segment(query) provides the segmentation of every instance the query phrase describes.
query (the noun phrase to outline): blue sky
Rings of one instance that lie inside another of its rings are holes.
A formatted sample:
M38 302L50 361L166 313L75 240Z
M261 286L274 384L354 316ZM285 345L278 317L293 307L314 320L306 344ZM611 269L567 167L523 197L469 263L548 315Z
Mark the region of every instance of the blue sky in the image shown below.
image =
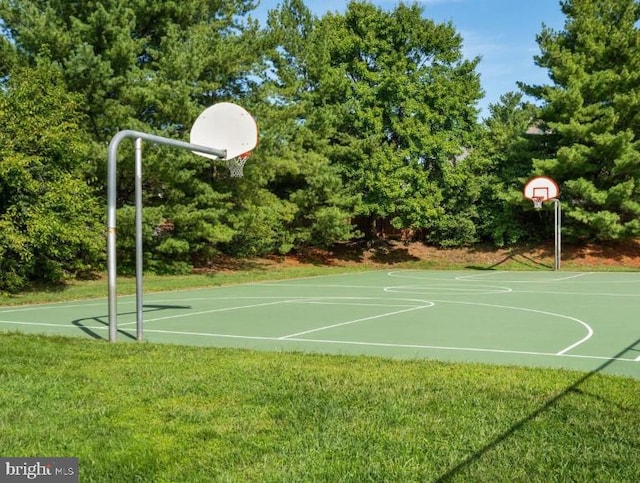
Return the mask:
M424 7L425 16L439 22L451 21L464 41L463 52L466 58L482 57L478 70L486 97L480 102L481 118L488 115L487 108L489 104L497 102L502 93L517 90L516 82L521 81L532 84L547 83L548 79L546 71L536 66L533 58L539 51L535 38L544 24L559 31L564 27L565 16L560 12L559 0L423 0L418 2ZM348 2L344 0L305 0L305 4L317 15L321 16L328 11L343 11ZM260 5L253 15L260 19L264 18L267 11L277 7L283 0L260 0ZM394 0L373 0L372 3L386 9L392 9L399 3Z

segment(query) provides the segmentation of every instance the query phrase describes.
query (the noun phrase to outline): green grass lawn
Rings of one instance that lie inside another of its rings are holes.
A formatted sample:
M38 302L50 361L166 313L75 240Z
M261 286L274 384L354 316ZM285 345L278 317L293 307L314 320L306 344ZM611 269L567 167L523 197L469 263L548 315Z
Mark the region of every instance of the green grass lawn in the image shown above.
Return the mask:
M151 482L254 481L636 481L640 472L640 380L563 371L373 358L274 353L130 343L112 344L68 338L4 334L0 336L0 454L7 456L79 456L81 481L147 481Z

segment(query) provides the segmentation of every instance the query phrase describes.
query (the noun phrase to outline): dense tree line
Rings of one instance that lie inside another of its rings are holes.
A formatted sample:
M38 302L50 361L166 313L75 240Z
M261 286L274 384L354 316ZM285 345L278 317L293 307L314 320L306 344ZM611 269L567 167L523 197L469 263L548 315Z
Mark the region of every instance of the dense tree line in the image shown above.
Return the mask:
M567 22L560 32L543 27L537 39L542 52L534 61L550 73L550 85L520 85L521 92L505 93L484 121L478 121L477 102L483 97L476 68L480 59L464 59L461 36L452 23L435 23L420 5L401 3L386 11L365 1L350 1L344 12L315 17L301 0L284 0L262 26L253 19L254 0L108 0L96 2L61 2L53 0L0 0L0 290L18 290L30 281L54 281L101 268L103 262L106 144L119 129L133 129L186 140L192 122L205 107L220 101L238 102L255 115L261 130L260 143L240 179L230 179L223 165L189 153L145 145L144 186L145 267L156 272L185 272L217 255L252 256L379 236L382 230L401 230L428 243L451 247L486 242L500 246L545 238L550 213L533 211L522 199L521 188L528 177L543 173L559 181L565 213L565 236L577 241L632 238L640 235L640 167L638 136L640 127L639 6L636 0L567 0L559 2ZM118 174L118 255L123 271L133 267L133 147L122 145Z

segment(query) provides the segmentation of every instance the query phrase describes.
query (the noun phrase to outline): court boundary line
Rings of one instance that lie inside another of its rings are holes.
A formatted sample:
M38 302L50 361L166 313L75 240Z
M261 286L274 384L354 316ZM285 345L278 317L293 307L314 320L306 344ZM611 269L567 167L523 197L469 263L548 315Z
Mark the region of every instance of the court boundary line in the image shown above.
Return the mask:
M399 314L421 309L433 307L436 304L432 303L429 305L419 306L391 312L376 315L343 322L316 328L280 337L279 340L291 339L303 335L348 325L355 324L355 323L367 321Z
M196 336L203 336L215 338L245 339L249 340L270 341L312 343L318 343L342 345L374 346L396 348L408 348L451 351L468 352L476 352L499 353L518 355L528 355L550 357L559 357L617 361L630 362L636 362L636 359L624 358L615 358L604 356L598 356L574 354L560 354L551 352L519 351L497 349L479 348L468 348L452 346L443 346L412 344L402 344L358 341L343 341L323 339L293 338L288 338L284 339L262 336L247 336L228 334L209 333L186 331L172 331L160 329L150 329L146 332L165 334L170 334Z
M344 341L324 339L294 338L282 338L263 336L246 336L242 335L187 331L181 331L158 329L145 329L145 332L162 334L196 336L205 337L280 342L318 343L340 345L350 345L413 349L467 352L500 353L516 355L528 355L548 357L558 357L629 362L640 362L640 356L634 359L578 354L572 354L547 352L527 351L466 347L407 344L355 341ZM78 329L78 325L68 324L54 324L38 322L8 321L0 320L0 323L35 326L52 326L66 328ZM87 329L108 331L108 326L82 326Z
M516 280L512 282L516 283L553 283L560 282L577 278L592 274L597 272L567 272L574 274L563 277L555 278L551 278L547 280L526 281L522 281ZM475 278L483 277L491 275L501 274L508 273L516 273L503 270L499 271L495 271L490 273L485 273L469 275L464 276L456 277L456 280L465 281L476 281Z
M604 284L602 285L615 284L640 283L640 279L634 280L613 280L603 281L587 280L575 282L575 278L591 275L609 275L613 274L624 277L630 275L639 275L638 271L628 271L617 272L603 271L581 272L562 272L571 275L566 277L545 279L541 280L490 280L479 279L479 277L486 277L507 274L546 274L551 275L551 273L532 270L533 271L483 271L487 273L480 273L469 275L456 276L451 278L426 278L413 276L401 275L405 272L425 272L432 273L435 271L416 269L404 269L387 272L387 275L393 278L405 278L414 280L433 281L444 281L453 282L455 281L475 283L526 283L537 284L560 283L569 280L576 283L583 284ZM453 274L459 271L452 271Z
M318 302L320 300L378 300L378 298L370 297L357 297L323 296L319 297L299 296L288 297L276 296L249 296L233 297L234 296L215 299L216 300L261 299L278 299L278 300L263 303L211 309L186 314L182 314L146 319L144 321L145 323L186 317L203 314L245 309L271 305L286 304ZM419 302L421 306L416 306L385 304L369 304L366 306L401 307L422 307L426 301L418 299L402 298L398 298L393 300ZM183 299L171 300L171 302L186 302L196 300L211 300L202 298L200 299ZM135 324L137 322L133 321L119 324L119 326L126 326ZM334 305L345 305L336 302ZM155 301L155 303L161 303L164 301Z
M156 318L144 319L144 323L188 317L211 313L224 312L259 307L288 303L291 300L285 300L289 297L283 297L284 300L281 300L257 304L253 304L241 306L227 307L212 309L196 312L184 314L180 314ZM136 321L118 324L120 326L126 326L136 324Z
M557 353L557 355L563 355L567 352L574 349L588 340L594 335L594 332L590 325L583 321L574 317L562 314L536 309L532 309L524 307L519 307L475 302L439 300L435 299L434 302L443 303L448 303L464 305L468 305L483 306L493 308L500 308L530 312L566 319L576 322L584 327L587 331L587 335L578 341L566 347Z

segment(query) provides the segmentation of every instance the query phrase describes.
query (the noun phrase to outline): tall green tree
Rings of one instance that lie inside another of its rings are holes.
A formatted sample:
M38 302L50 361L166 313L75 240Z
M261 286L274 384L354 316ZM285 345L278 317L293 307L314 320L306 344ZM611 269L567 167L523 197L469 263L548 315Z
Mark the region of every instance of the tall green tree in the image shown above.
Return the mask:
M14 70L5 89L0 90L0 197L0 291L17 291L30 282L60 282L70 276L96 269L103 260L103 210L93 192L85 182L84 173L90 146L80 110L78 97L68 93L59 69L42 60L36 67Z
M545 26L537 39L542 53L535 59L538 65L547 69L552 83L548 85L523 86L524 91L542 102L541 127L545 134L538 139L539 153L534 162L534 174L547 174L560 183L565 219L564 229L566 235L575 239L614 240L640 236L640 71L640 5L637 0L563 0L560 6L567 19L563 30L557 32Z
M21 63L31 63L40 55L61 66L68 88L82 97L81 107L94 142L102 151L94 159L96 184L104 194L106 144L119 129L135 129L171 137L187 138L191 123L205 107L220 101L236 100L251 91L252 83L248 74L259 56L257 23L246 17L256 4L254 0L156 0L64 2L56 0L0 0L0 17L4 22L5 47L9 38ZM146 248L155 255L148 266L165 263L184 267L215 252L217 243L229 241L235 230L228 215L234 187L220 178L221 171L213 169L209 160L200 159L190 154L145 145L144 158L144 205L149 208L149 220L171 221L174 229L166 236L150 238ZM119 206L132 203L134 190L131 143L123 143L118 170ZM130 240L126 240L131 219L126 209L122 214L121 259L125 261Z
M255 6L255 0L169 0L165 1L141 0L128 1L120 0L69 2L54 0L0 0L0 17L4 23L4 38L10 38L20 56L28 61L44 55L63 66L65 78L71 90L82 94L89 125L97 140L106 142L118 129L146 127L158 131L182 133L202 109L219 100L233 97L247 89L246 72L256 56L252 51L251 39L255 39L257 25L244 18Z
M300 0L288 0L269 14L264 47L264 63L254 75L262 80L254 91L251 109L259 119L261 132L259 153L249 161L248 172L255 183L250 191L244 189L240 202L243 208L236 217L243 227L231 242L236 248L253 253L269 250L283 252L310 245L327 246L335 242L350 240L355 235L350 221L358 197L347 191L337 166L331 164L326 152L327 131L315 129L307 120L317 115L309 94L309 77L304 73L311 66L315 67L315 53L317 46L309 36L319 21Z
M37 55L44 55L63 66L69 87L83 96L88 125L98 145L103 146L118 129L131 128L173 137L185 137L193 120L204 107L222 100L238 101L257 116L263 132L259 151L249 162L242 180L229 180L225 170L191 154L149 146L144 147L145 266L156 271L185 270L193 263L205 261L220 249L235 254L249 255L275 251L285 252L302 245L348 239L353 233L348 221L353 203L339 195L343 190L338 172L321 156L298 152L298 137L292 133L290 119L284 122L269 93L255 82L266 69L261 62L266 45L256 23L247 17L257 2L246 0L213 0L155 1L60 2L53 0L0 0L0 18L5 19L5 39L10 37L19 58L27 63ZM130 144L123 143L118 170L119 205L125 205L133 201L132 153ZM133 212L125 207L119 211L119 259L125 265L132 263ZM103 181L103 154L96 162L98 179Z
M346 185L353 195L362 197L355 212L367 220L366 228L373 236L378 220L390 219L397 228L433 228L443 214L442 191L450 173L456 169L455 160L471 142L471 135L476 123L476 102L481 96L479 78L475 71L477 60L464 60L461 52L462 40L451 24L438 24L425 18L421 6L400 4L391 11L380 9L368 2L351 1L344 14L329 14L315 22L297 22L304 14L281 19L281 25L288 25L274 60L274 82L279 88L278 97L285 106L294 106L298 115L297 122L307 134L304 147L324 154L341 172ZM290 1L285 6L295 6L302 2Z
M483 129L481 140L472 155L476 169L476 175L472 184L482 190L482 195L473 203L478 212L478 234L480 239L491 242L499 246L510 245L525 240L532 241L532 234L539 233L541 238L547 234L540 230L545 225L539 213L534 213L530 206L523 202L522 188L532 170L532 160L536 155L535 150L545 146L539 143L539 136L545 133L539 128L539 109L529 102L525 102L523 94L518 92L509 92L502 95L498 102L489 105L489 116L483 123Z

